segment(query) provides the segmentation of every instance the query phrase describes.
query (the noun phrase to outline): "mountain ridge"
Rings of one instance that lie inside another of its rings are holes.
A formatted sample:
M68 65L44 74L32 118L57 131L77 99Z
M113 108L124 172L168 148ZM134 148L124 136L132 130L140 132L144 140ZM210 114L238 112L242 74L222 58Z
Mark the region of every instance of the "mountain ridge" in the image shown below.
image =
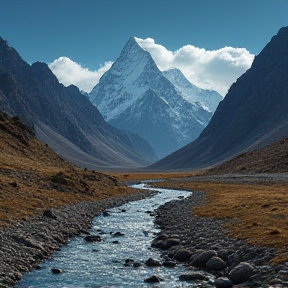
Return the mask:
M237 79L236 83L232 84L225 98L220 103L210 122L197 139L191 143L149 167L151 169L197 169L222 162L239 153L260 147L279 140L288 136L288 99L287 95L288 87L288 27L283 27L279 31L255 58L250 69Z
M42 131L41 135L50 134L44 138L51 147L58 146L58 152L65 157L67 149L61 148L61 137L66 138L66 147L70 145L71 153L77 153L78 149L83 150L81 155L85 155L87 168L96 169L105 169L109 167L134 167L146 165L153 162L155 158L154 151L144 139L140 140L139 136L133 135L129 132L120 131L106 123L97 108L91 104L87 97L81 94L78 88L74 86L66 87L59 82L46 63L37 62L31 65L31 66L23 60L16 50L8 46L7 42L0 38L0 89L3 92L0 101L0 108L10 115L13 116L19 115L31 128L35 125L39 128L41 126ZM73 159L75 165L82 165L82 159ZM55 132L51 134L48 130L44 131L47 126ZM36 133L40 131L36 129ZM78 147L75 151L74 147Z

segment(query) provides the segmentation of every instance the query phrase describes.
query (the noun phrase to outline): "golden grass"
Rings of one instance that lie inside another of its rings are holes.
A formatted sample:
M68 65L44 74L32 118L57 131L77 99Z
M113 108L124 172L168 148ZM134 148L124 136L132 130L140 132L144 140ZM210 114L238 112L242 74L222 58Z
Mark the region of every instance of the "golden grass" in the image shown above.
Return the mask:
M145 180L166 179L181 178L185 178L194 176L198 175L202 175L202 172L194 172L189 171L185 172L163 172L159 173L157 172L153 173L149 172L145 173L133 172L129 172L125 173L121 172L112 172L108 174L116 178L120 181L127 181L138 180L140 181Z
M153 186L170 187L181 189L187 189L197 191L205 191L207 199L204 205L193 210L193 213L201 217L214 217L224 219L224 228L229 231L228 236L244 239L251 244L269 247L275 247L279 251L278 255L273 261L280 262L288 261L288 183L269 183L256 185L246 184L238 184L214 182L172 182L168 181L153 184Z
M51 150L43 143L39 142L27 128L22 129L23 124L16 119L12 119L7 116L1 114L0 121L0 227L7 227L16 221L23 220L35 215L40 215L47 207L57 207L84 201L95 201L136 192L132 189L118 186L117 180L114 177L93 171L84 171L65 161Z

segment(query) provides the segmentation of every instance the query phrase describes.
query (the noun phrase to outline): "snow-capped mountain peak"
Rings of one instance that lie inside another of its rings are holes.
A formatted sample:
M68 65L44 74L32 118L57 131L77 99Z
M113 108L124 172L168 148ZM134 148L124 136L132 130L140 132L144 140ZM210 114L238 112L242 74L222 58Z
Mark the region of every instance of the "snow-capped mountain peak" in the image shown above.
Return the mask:
M131 37L122 50L118 58L107 72L102 77L99 82L94 88L89 95L90 100L100 111L108 123L120 129L129 130L140 135L150 143L159 158L163 157L176 150L195 139L209 122L212 115L207 105L203 105L204 99L202 102L195 96L198 89L201 93L202 89L198 88L190 83L178 69L173 69L163 74L158 68L149 52L142 48L138 42L136 37ZM193 95L189 98L193 89Z

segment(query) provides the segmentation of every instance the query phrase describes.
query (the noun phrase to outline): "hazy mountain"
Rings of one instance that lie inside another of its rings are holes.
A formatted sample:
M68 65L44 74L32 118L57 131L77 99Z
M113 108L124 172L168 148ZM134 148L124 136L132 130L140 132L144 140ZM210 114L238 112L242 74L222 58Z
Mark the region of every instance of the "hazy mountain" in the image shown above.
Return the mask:
M30 127L34 127L38 139L45 142L58 153L77 165L90 168L122 167L140 166L148 163L152 163L155 158L154 152L148 143L137 135L128 132L120 131L107 124L98 110L75 86L64 87L57 79L46 64L38 62L31 66L24 61L14 49L8 46L7 42L0 38L0 92L0 108L12 116L19 115Z
M219 102L222 98L217 92L204 90L198 88L190 83L179 70L172 70L163 74L158 68L150 54L139 45L136 38L131 37L123 49L119 57L113 64L111 68L105 73L89 95L90 100L100 111L108 123L120 129L125 129L136 133L148 141L156 153L159 158L163 157L176 150L195 139L210 121L217 97ZM210 94L213 99L211 106L207 105ZM176 84L177 82L177 88L172 82L171 77Z
M162 170L171 169L197 169L218 163L227 159L239 153L252 149L277 141L282 138L288 137L288 31L288 27L280 29L277 35L273 37L259 55L255 57L252 67L248 70L232 85L223 101L219 105L208 126L204 129L199 138L174 153L154 164L149 168Z

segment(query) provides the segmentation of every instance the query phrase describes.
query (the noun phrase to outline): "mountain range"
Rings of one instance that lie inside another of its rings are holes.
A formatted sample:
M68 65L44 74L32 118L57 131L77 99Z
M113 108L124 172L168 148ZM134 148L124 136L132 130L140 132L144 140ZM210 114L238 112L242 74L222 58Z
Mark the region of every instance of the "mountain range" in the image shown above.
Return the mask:
M283 27L279 31L255 58L252 65L230 88L223 101L221 101L210 122L197 139L181 149L152 165L147 169L164 170L174 170L199 169L220 163L240 153L258 148L288 137L288 31L288 27Z
M149 164L156 160L154 151L146 141L137 135L130 132L121 131L107 124L98 110L79 90L76 86L66 87L59 83L56 77L45 63L37 62L30 65L22 59L15 49L9 46L7 42L0 38L0 109L12 116L20 116L26 124L30 126L36 133L37 138L46 143L56 152L76 165L93 169L100 169L126 167L137 167Z
M201 132L209 122L219 102L223 99L221 95L215 91L200 89L189 82L182 73L181 71L175 68L163 72L159 70L150 53L143 48L138 42L136 37L131 37L112 66L101 78L99 82L94 88L88 96L91 102L97 107L108 123L117 128L127 130L137 134L147 140L154 150L158 158L164 157L187 144L198 137Z

